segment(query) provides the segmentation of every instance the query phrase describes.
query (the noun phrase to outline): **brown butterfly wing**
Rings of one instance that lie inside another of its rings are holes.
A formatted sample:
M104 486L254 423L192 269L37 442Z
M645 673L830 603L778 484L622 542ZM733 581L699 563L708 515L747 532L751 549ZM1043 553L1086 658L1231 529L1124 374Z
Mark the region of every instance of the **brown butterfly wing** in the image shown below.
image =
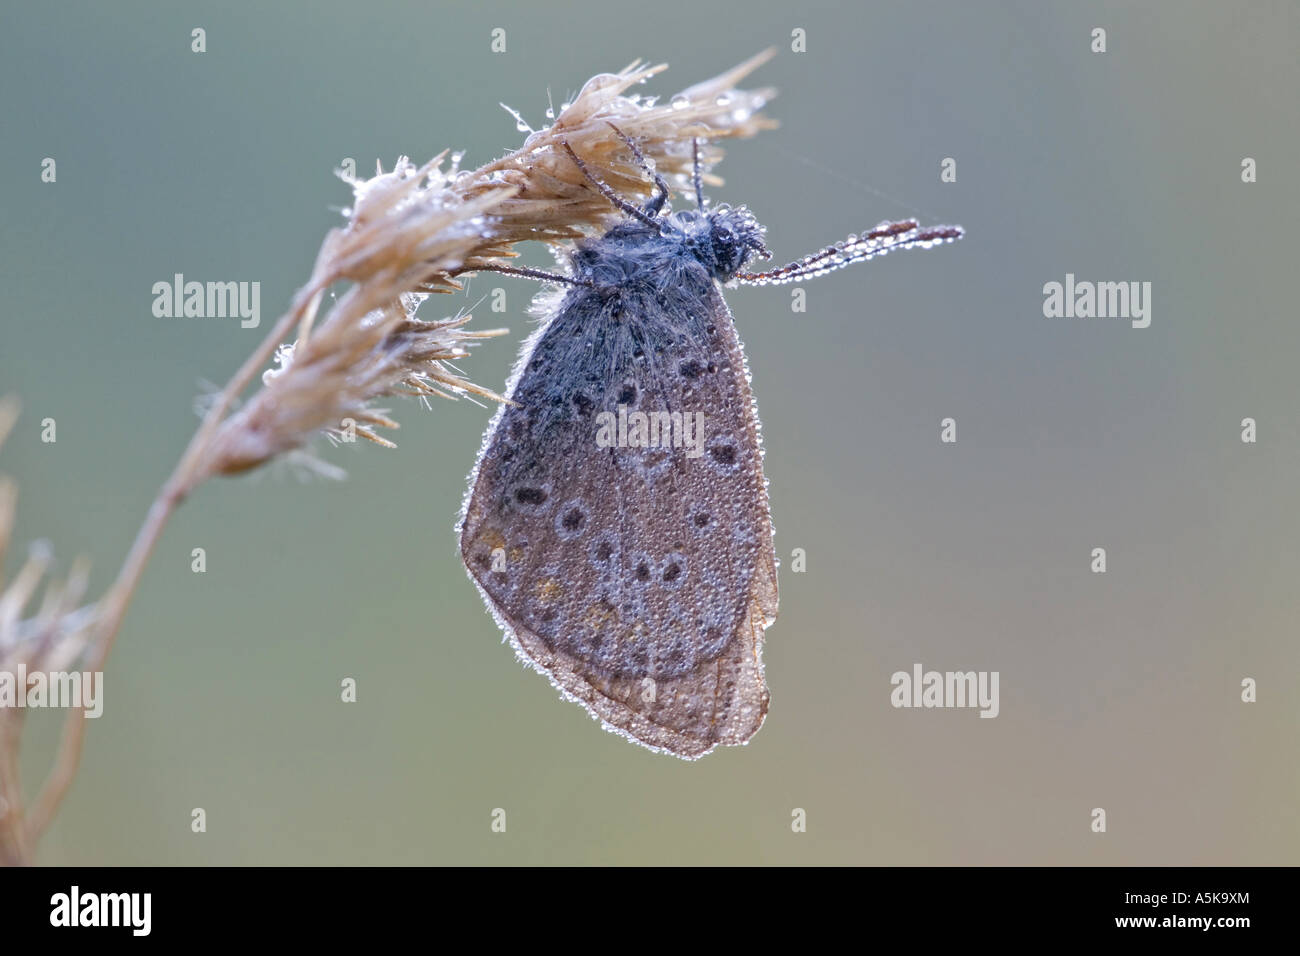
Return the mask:
M761 657L763 631L775 618L777 603L775 563L760 436L741 343L716 283L693 273L669 288L630 290L610 300L586 289L570 293L563 308L526 349L510 397L518 404L502 407L480 455L461 527L462 559L521 655L606 725L647 746L693 759L721 744L743 744L760 728L769 703ZM669 431L674 447L605 447L621 405L626 413L674 412L704 432Z

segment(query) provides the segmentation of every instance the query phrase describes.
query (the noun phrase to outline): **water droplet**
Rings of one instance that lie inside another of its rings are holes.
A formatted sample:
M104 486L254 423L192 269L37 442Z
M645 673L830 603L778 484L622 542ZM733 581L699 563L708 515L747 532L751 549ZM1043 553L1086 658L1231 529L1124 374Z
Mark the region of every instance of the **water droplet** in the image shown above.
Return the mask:
M522 132L532 133L533 131L519 112L503 103L498 104L515 118L517 131Z

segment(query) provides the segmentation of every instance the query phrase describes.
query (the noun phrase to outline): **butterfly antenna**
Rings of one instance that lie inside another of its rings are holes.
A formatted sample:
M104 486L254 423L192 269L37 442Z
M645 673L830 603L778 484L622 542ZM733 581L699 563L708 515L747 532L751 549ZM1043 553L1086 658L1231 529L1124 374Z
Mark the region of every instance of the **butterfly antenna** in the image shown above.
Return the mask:
M870 231L861 235L851 235L845 240L804 258L773 270L756 273L738 273L734 278L737 283L751 285L778 285L821 276L852 264L880 256L896 250L916 248L930 248L960 239L964 234L963 227L948 225L921 227L917 221L911 219L894 222L882 222Z

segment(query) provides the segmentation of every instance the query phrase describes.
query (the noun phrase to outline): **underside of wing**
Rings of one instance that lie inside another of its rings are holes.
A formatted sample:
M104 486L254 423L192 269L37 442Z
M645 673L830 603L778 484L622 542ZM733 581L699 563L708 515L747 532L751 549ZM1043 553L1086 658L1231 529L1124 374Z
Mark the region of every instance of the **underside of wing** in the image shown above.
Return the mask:
M761 657L763 632L776 616L776 579L760 440L740 344L721 296L711 283L704 289L679 288L651 299L628 296L617 302L584 302L580 295L529 344L511 396L517 404L502 409L479 460L461 527L462 558L519 654L606 725L649 747L694 759L719 744L744 744L761 726L768 702Z

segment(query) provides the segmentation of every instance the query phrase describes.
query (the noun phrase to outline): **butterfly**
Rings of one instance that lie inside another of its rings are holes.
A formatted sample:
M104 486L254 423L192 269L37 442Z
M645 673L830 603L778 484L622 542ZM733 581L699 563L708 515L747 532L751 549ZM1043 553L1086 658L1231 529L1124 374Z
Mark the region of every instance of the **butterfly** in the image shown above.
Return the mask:
M776 619L778 600L776 563L759 422L743 348L721 289L723 284L774 285L808 279L894 250L929 247L961 238L960 226L921 227L916 221L888 222L772 272L743 272L754 255L768 259L763 228L745 207L709 206L703 194L698 141L694 145L695 210L667 211L668 188L631 139L614 129L656 185L644 208L629 203L593 174L567 143L561 144L588 182L628 217L601 236L576 242L567 275L501 266L491 270L556 283L559 293L539 299L545 318L525 344L474 467L458 528L462 560L519 657L548 677L564 696L581 704L607 728L653 750L693 760L721 745L744 745L762 726L769 702L762 657L764 632Z

